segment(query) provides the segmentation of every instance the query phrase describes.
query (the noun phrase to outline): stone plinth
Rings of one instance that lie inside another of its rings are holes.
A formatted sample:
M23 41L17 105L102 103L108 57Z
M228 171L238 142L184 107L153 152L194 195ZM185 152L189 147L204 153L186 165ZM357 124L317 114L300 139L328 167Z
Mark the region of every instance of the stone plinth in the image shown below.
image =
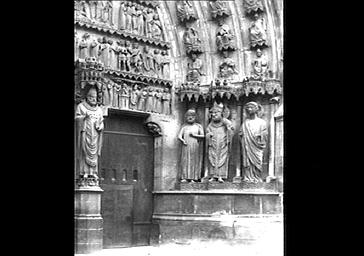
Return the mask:
M212 182L190 183L181 183L177 184L177 188L178 188L182 191L189 191L212 190L222 190L245 191L249 192L253 191L260 192L265 192L267 191L274 192L278 190L277 184L276 180L269 183L264 182L258 183L250 183L242 181L238 183L236 182L226 182L222 183L216 182Z
M103 220L101 214L101 195L103 191L100 187L96 186L92 186L90 187L77 187L75 190L75 253L77 254L90 253L95 251L102 250L103 246Z

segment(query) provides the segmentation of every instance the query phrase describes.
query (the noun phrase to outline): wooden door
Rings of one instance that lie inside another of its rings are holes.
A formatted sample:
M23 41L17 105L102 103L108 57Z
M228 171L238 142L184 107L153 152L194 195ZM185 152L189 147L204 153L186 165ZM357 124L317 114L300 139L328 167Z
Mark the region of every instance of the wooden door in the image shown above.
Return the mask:
M109 116L105 121L105 127L103 145L100 164L100 169L101 179L100 186L104 190L101 203L101 208L104 224L104 248L121 247L126 247L144 245L149 245L151 230L151 222L153 206L152 202L154 155L154 138L148 133L143 124L143 119L134 117Z

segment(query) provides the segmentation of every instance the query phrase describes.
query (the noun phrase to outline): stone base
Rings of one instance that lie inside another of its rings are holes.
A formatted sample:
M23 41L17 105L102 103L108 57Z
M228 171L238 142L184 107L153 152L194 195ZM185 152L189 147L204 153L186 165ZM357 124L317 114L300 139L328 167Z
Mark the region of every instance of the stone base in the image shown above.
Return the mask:
M269 191L274 192L278 190L276 181L272 181L269 183L264 182L258 183L249 183L241 180L236 177L237 182L233 181L234 182L226 182L222 183L216 182L211 182L189 183L181 183L177 184L177 189L180 189L181 191L185 191L208 190L227 190L240 191L238 190L245 191L253 191L262 192Z
M103 249L103 221L102 217L100 213L101 207L101 193L104 191L97 186L90 187L78 187L75 191L75 253L78 254L91 253Z

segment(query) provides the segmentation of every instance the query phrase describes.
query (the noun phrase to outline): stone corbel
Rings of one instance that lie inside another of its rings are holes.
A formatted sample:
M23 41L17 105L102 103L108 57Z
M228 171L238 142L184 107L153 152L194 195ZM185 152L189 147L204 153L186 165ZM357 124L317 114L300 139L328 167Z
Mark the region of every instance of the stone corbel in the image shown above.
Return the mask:
M149 121L150 122L146 122L145 125L149 132L153 137L159 137L163 135L162 130L160 126L160 125L155 122Z

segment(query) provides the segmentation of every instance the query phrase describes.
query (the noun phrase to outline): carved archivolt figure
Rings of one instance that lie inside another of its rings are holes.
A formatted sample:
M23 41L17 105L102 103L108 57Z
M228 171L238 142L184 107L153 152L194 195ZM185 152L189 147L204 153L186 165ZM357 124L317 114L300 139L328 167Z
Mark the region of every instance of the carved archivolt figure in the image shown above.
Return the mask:
M243 165L244 175L244 181L253 183L262 182L262 172L263 154L266 147L268 134L267 130L267 126L265 121L257 116L260 106L255 102L249 102L244 106L247 116L240 129L239 135L241 136Z
M192 54L191 59L192 57L192 62L189 62L187 66L188 69L187 74L187 81L190 82L200 82L200 76L205 74L202 72L203 64L202 60L198 59L196 54Z
M201 172L203 151L203 147L202 140L204 137L204 133L202 125L196 122L196 113L194 109L189 109L185 115L185 122L182 127L178 135L178 139L182 142L181 159L181 182L185 182L189 181L193 182L198 181L201 177Z
M217 32L216 39L217 48L219 51L228 50L234 50L235 48L235 41L234 39L235 37L228 25L223 23L221 20L219 23L220 27L219 27Z
M139 35L144 35L144 24L143 7L141 6L137 6L136 10L136 14L137 24L136 33Z
M109 48L109 67L114 70L117 69L117 62L119 53L118 50L118 45L113 43L113 41L112 40L108 40Z
M250 35L250 43L252 48L256 47L257 46L264 46L262 45L268 46L267 40L266 25L264 18L260 18L258 14L255 14L254 19L255 17L255 19L254 23L253 21L249 29Z
M187 54L194 53L200 53L202 52L201 45L201 41L198 34L198 31L192 27L189 27L184 33L183 38L184 46L185 44Z
M164 88L164 91L162 95L162 113L166 115L169 115L170 113L170 109L171 95L169 91L169 88Z
M177 18L182 22L191 20L195 20L197 19L197 15L195 11L191 2L189 1L177 1L176 5L177 13Z
M263 5L261 1L262 0L244 0L244 7L247 13L255 13L259 11L263 12Z
M236 69L236 65L234 60L228 57L228 55L227 51L224 51L223 54L224 58L222 62L219 67L219 76L224 78L228 78L235 74L239 74L238 73Z
M228 171L228 162L230 154L230 147L232 139L234 132L234 128L229 120L223 117L223 105L221 104L217 105L216 102L210 111L212 120L209 124L206 131L206 138L208 147L209 173L210 179L210 183L216 179L220 182L224 182L223 179L227 179Z
M90 177L97 178L98 170L98 158L101 154L102 140L102 130L104 129L103 118L103 114L101 108L97 104L97 91L95 88L91 88L88 92L86 97L86 101L81 102L76 109L76 114L75 118L76 122L76 153L77 163L76 167L78 170L79 174L85 178Z
M137 16L137 4L132 2L131 5L132 22L132 28L131 32L136 33L137 33L137 19L138 21Z
M251 76L252 79L256 80L260 80L264 81L266 79L268 72L268 61L267 57L263 55L261 50L259 49L257 49L256 54L257 58L253 60L252 65L253 72Z
M162 26L160 21L159 18L158 14L154 14L153 16L153 20L151 22L151 35L153 39L161 40L162 38Z
M210 1L211 11L211 15L213 19L222 17L226 17L231 15L231 12L226 2L218 0L213 0L215 1Z
M153 24L154 10L150 8L148 8L146 13L145 16L145 35L148 37L152 37L152 28Z

